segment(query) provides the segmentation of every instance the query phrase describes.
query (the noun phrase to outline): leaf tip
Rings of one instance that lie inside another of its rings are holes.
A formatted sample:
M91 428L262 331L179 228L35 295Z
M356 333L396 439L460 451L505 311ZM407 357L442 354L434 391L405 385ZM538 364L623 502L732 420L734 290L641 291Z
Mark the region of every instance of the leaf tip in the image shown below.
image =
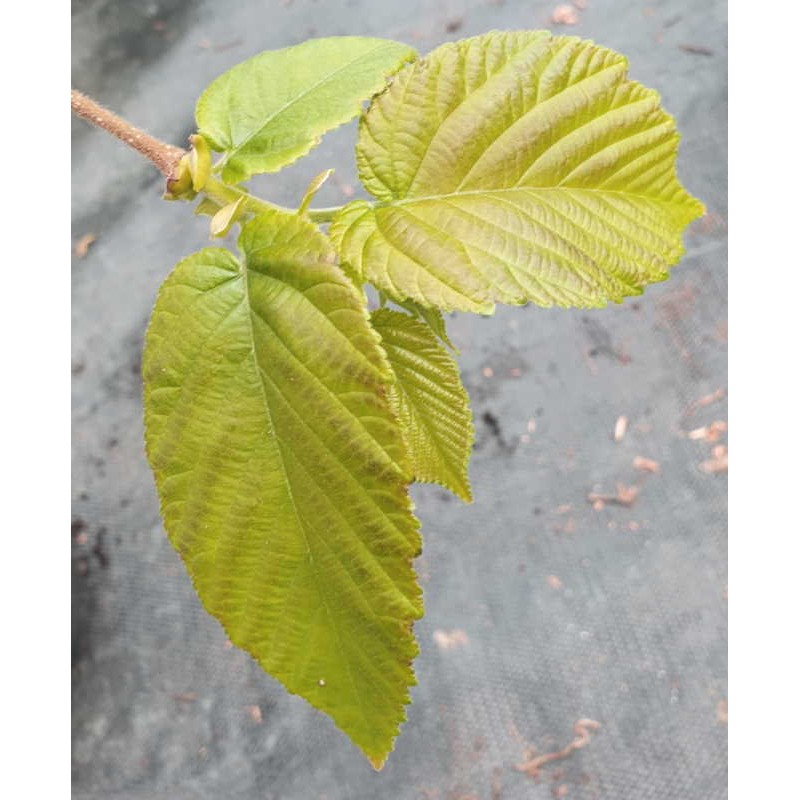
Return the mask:
M368 756L367 757L371 765L376 772L380 772L386 764L387 756L380 757Z
M707 214L707 206L695 196L691 196L691 209L693 216L692 221L699 219Z

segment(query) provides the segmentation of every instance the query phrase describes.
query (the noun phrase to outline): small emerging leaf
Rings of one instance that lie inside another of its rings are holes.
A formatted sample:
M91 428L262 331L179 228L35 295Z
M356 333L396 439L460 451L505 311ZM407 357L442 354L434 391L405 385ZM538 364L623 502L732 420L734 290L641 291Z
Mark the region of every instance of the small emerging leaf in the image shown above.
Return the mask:
M405 314L387 309L380 309L372 313L372 324L381 336L383 346L396 377L395 383L391 384L389 396L400 423L411 460L414 478L419 481L437 483L452 491L466 502L472 501L467 471L474 435L469 399L460 379L458 368L453 359L437 341L432 329L426 324Z
M420 590L410 561L421 550L417 522L410 509L405 449L384 389L391 372L360 297L335 264L328 241L309 221L276 211L245 224L239 242L245 261L222 249L206 249L182 261L161 288L147 333L143 367L147 451L159 492L162 515L169 538L183 558L203 604L222 623L232 643L252 654L266 671L332 718L378 767L384 762L398 731L414 678L410 663L418 651L411 625L422 613Z
M320 173L312 179L307 188L297 212L300 216L304 215L317 191L321 188L334 172L333 167Z
M212 238L217 238L225 236L236 221L240 215L246 200L246 196L242 195L237 200L226 205L217 211L212 218L210 222L210 234Z
M406 45L382 39L355 37L332 37L311 40L290 48L264 52L234 67L211 83L199 98L196 109L196 120L200 131L214 150L222 152L222 179L228 183L237 183L259 173L277 171L304 155L317 145L322 134L350 120L360 112L362 102L384 87L387 78L417 54Z
M585 40L536 32L497 32L441 46L422 60L406 67L374 101L361 123L357 151L360 179L379 203L352 202L335 218L330 231L343 262L357 280L369 280L394 299L409 299L430 307L492 313L495 302L592 307L640 293L646 284L664 280L683 252L681 234L688 223L702 214L703 205L684 191L674 172L679 137L673 119L661 109L657 93L629 80L624 56Z
M189 137L192 147L189 154L189 167L192 178L192 187L195 192L200 192L204 187L211 173L211 153L207 141L200 135L194 134Z

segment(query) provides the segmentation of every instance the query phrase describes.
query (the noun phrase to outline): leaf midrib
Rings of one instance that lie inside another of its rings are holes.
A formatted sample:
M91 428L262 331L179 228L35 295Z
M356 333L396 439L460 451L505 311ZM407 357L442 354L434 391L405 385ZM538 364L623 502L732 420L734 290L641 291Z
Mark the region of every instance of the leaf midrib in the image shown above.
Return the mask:
M582 193L619 196L629 200L633 198L667 206L671 206L685 201L689 196L682 196L678 201L667 200L636 192L629 192L593 187L572 187L560 186L517 186L470 190L401 198L385 201L366 202L366 205L375 210L413 204L429 201L434 201L471 196L489 196L515 192L543 192L558 191L566 193Z
M318 593L335 634L341 663L343 663L358 702L359 711L365 728L369 728L365 705L358 685L354 678L348 661L342 648L340 634L330 607L327 596L315 567L314 556L304 519L300 514L289 477L282 443L275 426L268 399L260 363L258 359L253 322L253 315L249 287L249 278L246 267L242 279L247 312L248 329L250 337L251 354L256 372L265 415L273 432L279 456L278 460L289 500L306 548L311 572Z
M351 410L347 408L340 398L329 390L317 375L312 372L282 340L281 345L294 361L302 367L312 381L321 385L323 389L333 397L342 412L360 424L365 417L356 417ZM358 478L346 464L340 462L342 467L352 478L365 498L378 513L382 514L393 530L402 537L402 531L388 519L378 503L359 482ZM280 341L280 337L268 324L267 320L251 307L249 310L251 326L254 318L267 327L273 337ZM326 441L301 418L302 423L312 432L326 451L338 461L338 457ZM384 452L382 446L362 423L363 432L377 448ZM273 380L276 391L283 397L286 403L291 407L288 399ZM265 370L258 364L262 373L266 374ZM277 429L275 435L277 439ZM363 539L358 540L363 543Z

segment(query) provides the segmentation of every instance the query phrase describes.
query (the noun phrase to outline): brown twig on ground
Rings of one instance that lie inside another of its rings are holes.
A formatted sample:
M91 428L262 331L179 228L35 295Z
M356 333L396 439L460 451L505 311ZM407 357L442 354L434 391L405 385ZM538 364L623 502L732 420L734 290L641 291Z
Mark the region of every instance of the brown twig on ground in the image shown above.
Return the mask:
M182 702L189 703L194 702L197 698L197 694L194 692L182 692L178 693L172 694L173 699Z
M695 55L712 56L714 55L714 50L704 45L688 44L680 44L678 48L687 53Z
M601 726L599 722L585 718L577 721L573 727L576 737L561 750L532 757L520 764L516 765L517 770L524 773L530 777L535 778L540 775L541 767L550 762L566 758L573 752L586 746L591 739L591 731L597 731Z

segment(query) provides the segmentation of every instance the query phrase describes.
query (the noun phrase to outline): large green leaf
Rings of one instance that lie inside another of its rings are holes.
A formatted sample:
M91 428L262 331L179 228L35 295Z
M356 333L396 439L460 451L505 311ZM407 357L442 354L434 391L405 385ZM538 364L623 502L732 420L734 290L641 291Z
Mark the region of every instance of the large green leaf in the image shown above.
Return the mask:
M673 119L661 109L657 93L627 79L625 57L587 41L540 32L492 33L443 46L403 70L362 118L357 153L361 180L379 203L352 202L335 218L331 233L344 262L359 280L369 280L391 296L445 309L491 312L495 302L591 307L641 292L644 285L667 278L668 269L683 253L681 238L684 227L703 212L703 206L684 191L674 174L678 137Z
M204 606L221 621L231 641L252 654L267 672L330 716L378 767L390 751L414 680L411 663L417 652L411 623L422 615L421 594L410 562L420 549L418 524L410 509L405 448L384 388L392 373L359 295L337 267L327 239L304 219L276 212L247 222L239 240L243 262L225 249L205 249L180 263L161 289L147 334L144 364L146 440L168 536L182 556Z
M401 424L411 461L414 479L425 482L436 482L449 489L467 502L472 500L467 471L474 435L469 399L461 382L457 365L437 340L436 334L428 324L405 314L387 309L381 309L372 313L372 324L378 332L397 381L390 386L389 396Z
M310 40L300 45L276 51L266 51L234 67L211 83L197 101L196 118L199 129L214 150L223 152L223 181L237 183L257 173L276 171L304 155L316 145L323 133L350 120L360 112L362 102L384 87L387 77L417 55L409 46L386 40L357 37L332 37Z

